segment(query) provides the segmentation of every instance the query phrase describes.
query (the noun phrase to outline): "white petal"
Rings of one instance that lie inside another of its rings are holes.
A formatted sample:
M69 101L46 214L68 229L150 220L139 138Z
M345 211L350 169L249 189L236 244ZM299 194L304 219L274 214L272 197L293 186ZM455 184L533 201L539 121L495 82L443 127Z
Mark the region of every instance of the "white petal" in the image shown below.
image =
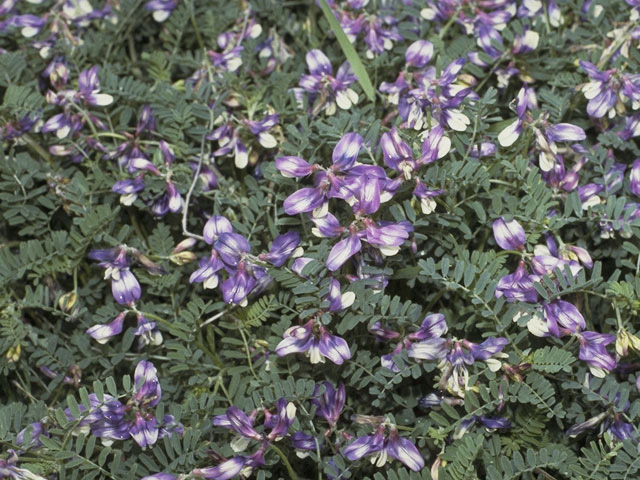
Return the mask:
M245 168L248 164L249 156L248 158L248 153L244 151L237 151L235 155L235 165L236 167L241 169Z
M101 106L105 106L109 105L113 102L113 98L111 95L107 94L96 94L92 96L95 100L95 104Z
M498 136L498 140L501 146L506 147L512 146L518 138L520 134L517 130L518 130L520 120L516 118L516 120L504 129L502 131Z
M379 249L381 253L385 256L392 256L396 255L399 251L401 247L396 247L380 246Z
M528 30L525 34L523 40L522 39L523 44L534 50L537 48L539 41L539 35L536 31Z
M274 136L266 132L264 132L259 134L259 142L263 147L268 148L273 148L277 146L277 141Z
M450 112L450 117L447 121L448 125L455 131L465 131L468 126L470 122L469 118L461 112L453 108Z
M66 137L70 132L70 127L68 126L64 126L56 131L56 137L60 139L62 139Z
M427 215L431 213L436 209L437 205L436 201L432 198L422 198L421 201L421 209L423 214Z
M159 23L163 22L169 17L170 13L169 11L163 10L157 10L153 12L152 16L155 21Z
M21 35L27 38L30 38L36 35L39 31L39 29L32 27L25 27L21 29Z
M347 93L343 90L340 90L336 95L336 102L338 106L339 107L344 110L345 110L349 109L352 105L352 103Z
M206 289L214 289L218 286L219 280L219 279L218 275L213 275L205 280L203 283L203 287Z
M448 137L444 136L443 136L440 141L438 145L438 151L437 158L440 159L444 157L450 150L451 148L451 141Z
M347 292L341 295L341 300L342 308L344 309L349 307L354 303L355 299L355 293L353 292Z

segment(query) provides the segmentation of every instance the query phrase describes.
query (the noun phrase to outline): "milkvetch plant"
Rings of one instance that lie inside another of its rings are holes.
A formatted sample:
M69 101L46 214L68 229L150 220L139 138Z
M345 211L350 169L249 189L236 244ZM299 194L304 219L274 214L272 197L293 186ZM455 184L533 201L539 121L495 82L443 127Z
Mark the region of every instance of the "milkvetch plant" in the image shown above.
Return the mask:
M1 479L348 479L628 479L640 476L640 323L640 4L634 0L439 0L200 1L6 0L0 4L0 470Z

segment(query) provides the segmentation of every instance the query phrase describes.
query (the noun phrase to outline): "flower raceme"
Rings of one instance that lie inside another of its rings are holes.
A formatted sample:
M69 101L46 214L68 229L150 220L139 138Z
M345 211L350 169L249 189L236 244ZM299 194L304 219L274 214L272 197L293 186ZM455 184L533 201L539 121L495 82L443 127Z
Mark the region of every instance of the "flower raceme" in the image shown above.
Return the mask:
M509 341L505 338L499 337L489 337L479 344L467 340L449 339L441 337L447 332L447 326L443 315L435 315L426 317L421 329L415 334L419 341L411 343L407 350L408 356L420 360L440 360L439 366L442 372L440 384L454 394L463 397L465 392L469 387L469 373L466 365L472 366L476 361L484 361L491 370L496 371L501 368L502 364L496 357L505 355L500 353Z
M76 419L69 409L64 411L69 420L78 422L77 431L89 432L102 439L103 443L110 444L115 440L125 440L132 437L140 447L144 449L156 443L157 439L174 433L182 434L184 428L170 415L166 415L160 423L156 420L154 409L161 400L161 389L157 374L157 370L151 362L143 360L138 363L134 373L134 388L126 404L105 393L101 402L96 394L89 395L91 405L78 405L82 416Z
M251 246L247 239L234 231L230 221L225 216L213 215L206 223L203 230L203 237L206 243L213 246L210 255L201 259L199 263L199 268L190 275L190 283L202 283L205 289L213 289L220 286L225 302L235 304L246 304L248 295L255 291L261 291L270 281L265 264L266 261L276 267L281 267L292 255L296 254L300 238L297 232L291 231L276 237L273 242L269 251L255 256L251 254ZM220 271L227 272L227 279L221 282Z
M214 467L198 468L191 473L197 477L215 480L225 480L230 479L240 474L247 476L255 469L265 464L264 455L271 443L279 441L288 435L290 427L295 419L296 411L295 405L284 398L280 398L275 405L276 412L272 413L267 409L262 409L264 419L262 433L258 432L254 426L255 421L259 411L255 410L248 415L233 405L224 414L214 417L212 422L214 426L222 427L233 431L236 436L231 443L232 449L236 452L244 451L253 440L261 443L258 448L253 454L246 456L237 456L225 461ZM300 436L294 434L289 437L295 446Z
M356 160L363 143L363 137L356 133L348 133L342 137L333 150L331 167L325 168L317 164L312 166L302 158L293 156L280 157L276 158L276 166L284 177L303 177L314 174L314 187L305 187L290 195L284 202L284 210L289 216L307 212L317 227L312 230L314 235L322 237L336 237L348 231L348 236L339 241L332 249L326 261L327 268L331 271L336 271L350 258L362 250L362 239L382 254L388 256L396 254L402 244L413 230L413 226L405 221L394 223L374 220L369 217L378 211L381 204L389 200L400 185L401 181L389 179L383 168L377 166L358 164ZM348 228L342 227L335 216L329 212L329 198L337 198L348 202L356 218ZM424 196L429 196L429 192L424 192Z
M553 169L555 164L558 160L559 151L557 143L562 142L579 142L586 139L586 135L583 129L575 125L567 123L551 124L548 120L549 115L545 113L540 114L536 120L530 112L538 108L537 98L534 90L526 85L520 89L516 99L516 106L517 118L499 133L498 140L501 146L508 147L514 144L522 134L525 128L530 128L535 138L536 142L534 149L538 156L539 166L544 173Z
M560 299L555 299L544 303L536 308L527 323L528 330L534 335L540 337L554 337L575 336L579 343L579 359L587 363L592 374L601 378L618 366L616 360L606 349L607 345L615 342L616 336L612 334L603 334L592 331L585 331L586 325L585 319L574 304ZM538 293L534 286L534 282L540 282L543 275L554 276L551 281L559 282L555 276L559 270L563 277L570 275L574 277L585 267L590 269L594 264L588 251L581 247L561 243L559 248L552 235L546 235L546 245L537 245L529 261L533 274L527 272L525 260L520 260L514 273L502 277L497 284L495 295L498 299L503 296L510 302L538 303ZM505 250L523 251L526 243L526 235L521 225L515 220L507 221L503 218L498 218L493 224L494 237L498 245ZM518 314L515 320L522 314Z

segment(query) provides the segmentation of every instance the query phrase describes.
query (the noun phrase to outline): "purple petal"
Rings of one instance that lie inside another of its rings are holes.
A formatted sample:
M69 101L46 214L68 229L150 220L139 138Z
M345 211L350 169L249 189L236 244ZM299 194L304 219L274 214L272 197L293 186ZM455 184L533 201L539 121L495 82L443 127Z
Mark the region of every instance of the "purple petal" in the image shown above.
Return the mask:
M344 454L349 460L354 461L383 449L383 440L381 435L375 435L373 436L366 436L360 437L346 447L343 451Z
M226 217L218 215L213 215L207 222L203 230L203 235L205 240L208 244L212 244L216 241L218 237L224 233L233 233L233 228L230 221Z
M410 66L421 68L429 62L433 55L434 49L433 44L426 40L418 40L410 45L407 49L405 56L406 64Z
M296 215L300 213L310 212L322 205L325 198L323 191L318 188L307 187L297 191L285 199L283 206L285 211L288 215Z
M87 333L97 341L100 343L106 343L111 338L121 333L123 329L123 323L126 316L126 312L119 313L113 321L107 324L102 324L96 325L88 329Z
M331 75L332 71L332 67L330 62L327 56L320 50L315 49L310 51L306 55L306 62L308 66L309 70L312 75L316 75L321 76L322 74Z
M552 126L546 129L547 138L554 142L578 142L586 139L586 135L583 129L574 125L566 123L560 123Z
M350 234L349 236L336 244L332 249L326 261L326 265L329 270L333 272L340 268L346 261L358 252L359 252L362 246L360 239L354 234Z
M214 247L219 254L222 260L227 264L231 266L237 265L243 255L250 252L250 244L242 235L234 233L222 233L215 242Z
M408 439L399 437L396 432L392 432L386 449L389 456L400 461L410 469L413 471L420 471L425 465L424 459L414 444Z
M285 156L276 158L275 166L280 171L283 176L290 178L298 178L310 175L313 171L312 166L302 158L294 156Z
M515 220L511 220L507 222L502 217L494 221L493 226L493 231L496 242L503 250L515 250L522 249L526 242L526 235L524 230L520 224Z
M349 133L344 135L334 148L332 155L332 162L335 169L340 170L346 170L353 166L358 156L364 140L360 134L356 133Z
M120 304L131 305L135 304L141 298L141 288L139 283L135 276L133 275L127 267L119 270L117 279L112 275L112 293L115 300Z
M348 344L343 338L326 333L323 333L319 343L320 353L337 365L341 365L345 361L351 358L351 353Z
M238 475L242 470L247 462L247 457L235 457L226 461L215 467L211 467L199 469L195 469L191 472L194 475L208 479L217 480L228 480Z

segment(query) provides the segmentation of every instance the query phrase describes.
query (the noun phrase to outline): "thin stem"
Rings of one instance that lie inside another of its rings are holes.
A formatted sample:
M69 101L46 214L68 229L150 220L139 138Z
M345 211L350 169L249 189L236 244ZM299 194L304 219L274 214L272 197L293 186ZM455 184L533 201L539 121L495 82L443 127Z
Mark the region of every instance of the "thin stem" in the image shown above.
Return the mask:
M438 36L439 39L442 39L458 17L459 14L462 9L462 7L458 7L451 17L444 26L439 33Z
M190 201L201 171L204 155L204 153L206 134L202 136L197 167L190 186L186 195L183 209L182 222L182 226L183 234L186 236L198 239L204 241L204 237L200 235L194 234L188 231L187 227L188 213ZM213 124L213 113L210 109L210 129Z
M259 379L253 367L253 365L250 354L250 351L246 337L242 328L239 329L242 338L247 358L249 368L251 372L255 379L259 381Z
M271 443L270 447L280 458L284 464L288 472L290 479L291 480L297 480L297 476L292 467L290 463L284 453L276 446L272 444Z
M190 17L190 21L195 33L199 47L204 51L206 52L206 48L204 44L203 39L200 32L195 19L194 10L194 4L192 1L190 4L190 13L189 11Z

